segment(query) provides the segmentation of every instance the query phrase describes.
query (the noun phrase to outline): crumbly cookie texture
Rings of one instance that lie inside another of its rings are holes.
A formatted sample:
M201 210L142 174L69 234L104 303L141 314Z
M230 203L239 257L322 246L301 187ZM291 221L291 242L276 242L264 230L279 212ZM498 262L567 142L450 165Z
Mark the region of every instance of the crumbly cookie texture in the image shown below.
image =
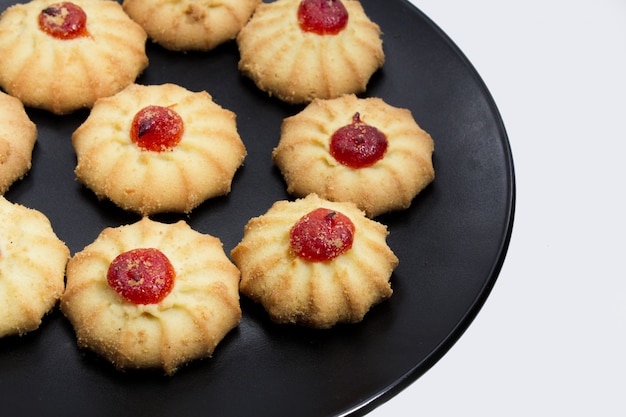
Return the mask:
M219 106L207 92L193 92L174 84L153 85L147 86L133 84L116 95L98 100L85 122L73 133L72 140L77 156L76 177L100 198L108 198L123 209L145 215L163 212L189 212L207 199L227 194L231 189L232 178L246 156L246 150L237 130L235 113ZM154 105L167 107L180 115L184 124L184 133L179 143L172 149L160 152L145 150L133 143L130 133L135 115L143 108Z
M32 159L32 153L37 137L37 130L36 126L30 119L25 110L23 105L19 99L0 92L0 195L4 194L14 182L20 179L27 174L31 167Z
M240 53L239 69L245 75L253 80L258 88L286 102L295 104L311 102L315 98L334 98L343 94L364 92L371 77L384 63L384 55L380 27L368 18L360 2L353 0L342 0L348 12L347 26L337 34L319 35L315 33L305 32L299 26L297 12L301 0L279 0L271 3L259 5L252 18L239 34L237 40Z
M38 329L45 314L53 309L64 290L65 268L70 255L69 249L55 234L47 217L41 212L11 202L0 195L0 337L16 334L20 335Z
M330 202L312 194L305 198L294 201L278 201L263 215L251 219L245 227L242 240L231 252L231 257L242 273L240 288L241 293L264 306L272 320L278 323L293 323L320 329L329 328L339 323L355 323L361 321L372 306L392 296L390 281L392 272L399 261L385 241L388 233L386 226L368 218L352 203ZM355 229L352 248L332 260L321 262L311 262L296 255L290 245L290 230L304 215L320 207L343 213L353 222Z
M172 224L159 223L145 217L136 223L103 230L96 240L72 257L67 266L67 286L61 300L61 309L75 329L79 346L93 351L107 359L120 369L162 369L168 374L173 374L183 364L193 360L211 356L218 344L230 330L237 326L241 317L238 287L240 273L225 254L221 242L218 238L192 230L183 220ZM174 285L168 295L157 303L137 304L126 300L108 284L107 275L110 264L119 254L138 248L157 248L168 258L175 271Z
M314 193L329 200L353 202L371 218L386 212L408 208L417 194L433 181L435 173L432 161L434 142L430 135L417 124L409 110L391 106L378 97L361 99L353 95L345 95L336 99L326 100L316 99L298 114L287 118L283 121L280 140L273 152L274 161L284 176L289 193L299 197ZM339 129L351 123L356 112L365 124L375 127L387 137L387 148L381 159L368 167L354 168L341 163L331 155L329 148L332 135Z
M17 4L7 9L0 19L0 54L2 61L0 68L0 86L11 95L18 97L26 106L44 109L57 114L66 114L82 108L90 108L98 98L114 94L133 82L149 63L145 52L146 32L127 16L119 3L111 0L72 0L72 3L82 8L87 16L86 35L71 39L59 39L41 30L38 23L40 13L51 5L60 4L55 0L33 0L24 4Z
M124 0L123 7L129 16L146 30L149 38L167 49L179 51L208 51L223 43L236 38L237 34L247 22L261 0L233 0L229 1L207 0L202 1L184 0L177 1L163 0Z

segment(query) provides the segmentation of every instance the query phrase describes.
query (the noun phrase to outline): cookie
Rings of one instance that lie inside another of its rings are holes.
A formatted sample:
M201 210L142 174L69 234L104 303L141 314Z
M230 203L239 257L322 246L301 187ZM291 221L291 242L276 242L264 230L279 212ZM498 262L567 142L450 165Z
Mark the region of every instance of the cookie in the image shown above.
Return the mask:
M165 48L170 50L181 51L208 51L223 43L234 39L250 17L261 0L249 0L211 1L199 2L191 0L183 0L174 2L166 0L124 0L123 7L129 16L143 27L151 39Z
M95 351L119 369L161 369L167 374L174 374L184 363L211 356L219 342L238 324L241 317L238 288L240 273L227 257L218 238L192 230L183 220L172 224L161 223L143 218L136 223L103 230L97 239L72 257L67 266L67 285L61 300L61 309L74 327L79 347Z
M119 3L111 0L73 0L69 2L56 2L52 0L33 0L24 4L17 4L7 9L0 18L0 54L2 61L0 68L0 86L9 94L19 98L26 106L44 109L56 114L70 113L82 108L90 108L98 98L113 95L133 82L149 63L145 52L146 32L127 16Z
M238 35L237 41L240 54L239 69L246 76L253 80L258 88L288 103L297 104L310 102L315 98L334 98L344 94L364 92L371 77L385 62L380 27L369 19L360 3L355 0L312 1L308 0L279 0L271 3L259 5L251 19ZM328 4L330 9L339 15L335 20L338 24L320 33L316 10Z
M32 153L37 137L37 127L30 119L25 110L23 105L20 100L4 93L0 91L0 195L4 194L15 181L21 179L30 170L32 161Z
M16 334L20 335L38 329L44 316L53 309L64 290L65 269L70 253L66 245L57 236L53 230L49 220L42 212L12 203L0 195L0 337Z
M215 103L208 92L193 92L174 84L167 84L146 86L133 84L116 95L98 100L85 121L73 134L72 140L77 156L76 177L101 199L107 198L123 209L145 215L163 212L189 212L207 199L227 194L230 190L233 176L247 154L237 130L236 115Z
M434 143L430 135L417 124L409 110L391 106L379 98L359 98L354 95L346 95L335 99L327 100L316 99L296 115L284 119L279 143L273 151L273 159L285 178L288 192L300 198L314 192L323 198L335 201L351 201L371 217L375 217L383 213L408 208L418 193L433 181L435 174L432 159Z
M372 306L392 296L390 281L392 272L399 261L385 241L388 233L386 226L368 218L353 203L331 202L312 194L296 201L278 201L264 214L249 221L245 227L242 240L231 252L231 257L242 273L240 292L263 306L273 321L284 324L295 324L322 329L329 328L339 323L355 323L361 321Z

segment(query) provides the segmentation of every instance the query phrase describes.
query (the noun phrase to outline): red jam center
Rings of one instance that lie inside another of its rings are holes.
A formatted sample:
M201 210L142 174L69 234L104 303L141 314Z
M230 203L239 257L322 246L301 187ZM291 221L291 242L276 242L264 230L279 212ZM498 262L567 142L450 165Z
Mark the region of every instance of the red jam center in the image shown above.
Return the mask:
M184 124L182 119L178 113L170 108L158 106L147 106L138 112L135 116L133 120L130 133L132 142L144 150L159 152L167 151L172 149L181 141L184 130Z
M39 15L39 28L49 35L59 39L72 39L89 35L86 28L87 16L82 8L70 2L61 2L49 6L41 11Z
M333 35L339 33L346 27L348 20L348 13L341 0L302 0L299 6L297 14L300 27L304 32L312 32L321 35Z
M299 219L290 230L290 244L291 248L296 255L305 260L313 262L329 261L339 256L351 248L353 242L355 227L351 220L346 216L339 212L324 208L318 208Z
M363 123L360 119L360 115L357 111L353 117L352 124L344 126L339 129L332 135L329 148L331 155L340 163L352 168L364 168L372 165L382 158L387 149L388 143L386 135L374 127Z
M111 263L107 273L107 281L112 288L126 300L135 304L151 304L160 302L170 292L174 285L175 271L168 258L158 249L150 248L138 248L119 254Z

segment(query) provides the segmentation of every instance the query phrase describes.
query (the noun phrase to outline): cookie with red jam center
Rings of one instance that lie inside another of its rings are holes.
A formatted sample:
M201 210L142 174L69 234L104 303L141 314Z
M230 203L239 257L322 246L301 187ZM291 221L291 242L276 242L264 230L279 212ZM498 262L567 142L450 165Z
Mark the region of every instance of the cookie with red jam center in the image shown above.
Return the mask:
M196 359L209 357L219 342L238 324L241 317L238 286L240 277L239 271L226 255L218 238L195 231L184 220L169 224L157 222L145 217L136 223L103 230L95 240L73 256L68 262L66 290L61 299L61 309L74 327L79 346L93 351L107 359L119 369L161 369L168 374L173 374L181 366Z
M111 96L135 81L149 63L145 48L147 37L145 31L126 14L118 2L111 0L33 0L27 3L10 6L0 17L0 54L2 61L0 68L0 87L9 94L18 98L28 107L40 108L56 114L68 114L78 110L91 108L99 98Z
M358 0L279 0L274 2L260 4L251 19L238 35L237 42L240 54L239 69L246 76L253 80L257 87L272 96L289 103L299 104L311 102L315 98L335 98L344 94L365 92L372 76L384 63L384 54L380 28L368 16Z
M77 156L76 175L79 181L88 187L101 199L109 199L123 209L145 215L167 212L188 213L206 200L230 193L233 177L246 156L246 149L238 133L235 113L218 105L207 92L193 92L175 84L145 85L132 84L118 94L98 101L83 124L73 133L72 140Z
M386 226L368 218L352 203L332 202L311 194L304 198L293 201L278 201L264 214L249 221L245 227L241 241L231 252L231 257L242 273L240 292L263 306L273 321L283 324L294 324L323 329L332 327L339 323L354 323L362 321L373 306L392 296L390 278L399 261L385 241L388 234Z
M408 208L418 194L434 180L435 173L432 158L434 150L434 142L430 135L419 126L408 109L397 108L386 103L380 98L359 98L354 95L346 95L336 99L326 100L315 100L300 112L283 120L279 142L273 153L273 160L283 175L289 193L299 198L314 193L328 200L353 202L371 218L384 213Z

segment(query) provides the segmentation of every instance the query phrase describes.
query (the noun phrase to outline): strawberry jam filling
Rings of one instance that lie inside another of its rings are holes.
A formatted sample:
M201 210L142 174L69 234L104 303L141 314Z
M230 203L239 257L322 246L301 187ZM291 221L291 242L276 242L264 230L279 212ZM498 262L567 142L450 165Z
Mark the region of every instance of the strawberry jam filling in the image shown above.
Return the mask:
M138 112L135 116L132 123L130 135L131 141L144 150L148 151L161 152L173 149L181 141L184 131L184 122L178 113L169 107L155 106L147 106Z
M152 304L160 302L172 289L174 284L175 272L168 258L158 249L150 248L138 248L119 254L111 263L107 273L107 280L109 285L126 300L135 304Z
M62 2L48 6L40 12L38 21L40 29L49 35L56 38L65 40L74 39L80 37L89 36L86 28L87 16L81 7L71 2Z
M319 35L333 35L339 33L346 27L348 20L348 13L341 0L302 0L297 11L298 22L302 31L315 33Z
M370 166L382 159L387 149L388 143L386 135L376 128L365 123L360 120L360 115L357 111L353 117L353 123L342 127L333 133L330 142L329 149L331 154L339 163L352 168L362 168Z
M318 208L305 215L296 222L290 231L290 246L293 252L302 259L313 262L329 261L344 253L352 247L354 237L355 227L351 220L345 214L325 208Z

